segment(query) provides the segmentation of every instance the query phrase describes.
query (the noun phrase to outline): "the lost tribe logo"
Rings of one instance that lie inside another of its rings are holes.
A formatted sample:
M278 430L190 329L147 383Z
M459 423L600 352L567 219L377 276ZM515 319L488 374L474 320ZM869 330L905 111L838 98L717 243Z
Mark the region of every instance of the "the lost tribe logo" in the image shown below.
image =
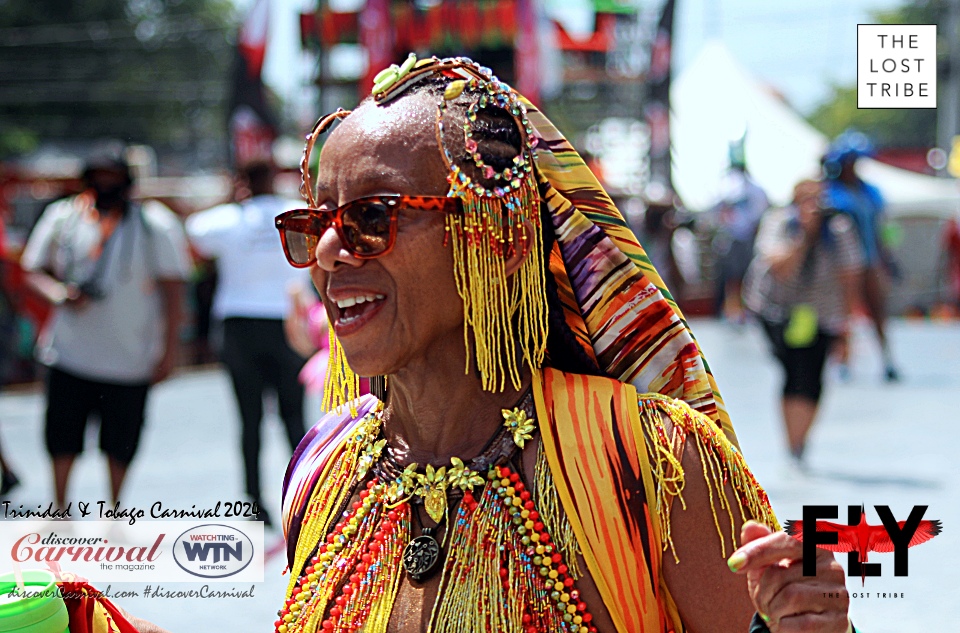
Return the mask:
M863 585L867 576L881 576L881 563L868 563L869 552L894 553L894 576L908 576L908 549L931 539L941 533L942 528L940 520L922 520L928 506L914 506L906 521L897 521L888 505L873 506L882 521L879 525L868 525L864 506L848 506L848 525L819 520L838 517L838 506L804 505L802 521L786 521L784 530L803 544L803 576L816 576L816 547L839 553L848 553L848 576L860 576Z
M226 525L208 524L194 527L181 534L175 541L174 552L174 559L183 570L193 575L208 578L221 578L233 575L245 569L253 559L254 549L252 540L240 530Z

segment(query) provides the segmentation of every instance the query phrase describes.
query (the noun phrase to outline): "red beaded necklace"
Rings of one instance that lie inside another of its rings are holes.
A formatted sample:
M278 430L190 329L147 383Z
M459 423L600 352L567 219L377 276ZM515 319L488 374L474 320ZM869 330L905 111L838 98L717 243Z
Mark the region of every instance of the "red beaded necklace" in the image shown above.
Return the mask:
M405 560L410 555L412 502L454 485L464 492L443 539L446 550L438 598L432 612L429 630L435 633L472 633L501 631L595 633L591 615L575 586L575 578L537 510L533 495L515 470L506 465L489 465L483 479L456 458L447 473L429 466L425 474L416 473L414 464L390 482L374 476L365 486L338 523L330 527L292 588L275 624L275 633L298 633L302 631L364 631L368 633L386 633L400 581L404 575L415 578ZM384 445L378 439L380 426L365 419L354 466L365 475L369 467L380 460ZM505 411L505 424L513 433L517 446L534 437L533 421L519 408Z

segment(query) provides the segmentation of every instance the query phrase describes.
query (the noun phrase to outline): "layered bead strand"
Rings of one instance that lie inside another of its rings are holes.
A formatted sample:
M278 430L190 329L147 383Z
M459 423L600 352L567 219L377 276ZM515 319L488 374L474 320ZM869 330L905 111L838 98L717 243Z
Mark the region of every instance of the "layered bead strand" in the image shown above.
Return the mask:
M447 512L429 512L438 494L445 503L450 489L463 490L462 501L447 526L445 562L429 626L430 633L596 633L592 617L574 584L578 575L565 558L572 549L558 543L551 532L557 525L562 539L567 522L558 501L546 493L553 481L544 475L545 464L538 457L536 485L529 490L518 473L505 466L489 466L507 458L504 452L475 470L456 457L447 468L428 465L422 474L413 463L397 475L378 466L385 440L378 439L379 410L350 435L341 453L342 461L332 468L311 501L308 526L315 548L298 547L297 560L302 560L303 574L291 580L291 590L275 624L275 633L332 633L345 632L386 633L404 570L415 582L421 575L415 542L432 541L434 550L426 571L437 561L438 544L429 530L412 542L412 503L423 503L433 519L442 524ZM517 449L533 438L535 422L522 407L503 411L505 432ZM362 486L357 499L337 520L329 503L348 496L372 469L375 478ZM331 483L345 483L345 489L333 491Z
M364 450L376 437L379 432L381 421L382 404L378 404L374 411L366 415L358 426L347 438L331 460L329 469L321 479L321 483L311 496L302 522L300 535L291 571L303 569L314 547L330 530L331 525L336 518L332 515L347 502L357 480L358 461ZM298 591L296 577L291 577L287 592L287 600L293 599L293 594Z
M509 521L500 501L488 482L478 500L471 494L465 494L450 528L451 532L448 537L448 552L441 582L440 595L432 614L429 630L433 633L482 633L490 631L518 631L520 623L519 615L511 617L511 605L521 605L522 595L519 587L505 591L498 573L505 548L504 538L509 532Z
M387 510L378 528L366 545L354 570L334 600L334 605L329 612L329 617L320 624L323 631L356 631L362 629L370 633L386 630L401 575L399 561L410 534L410 509L408 503L403 502L394 509Z
M529 492L518 474L505 467L493 467L487 474L488 483L478 501L468 492L461 504L451 528L449 552L441 587L441 597L434 610L430 630L436 633L480 633L492 631L595 633L591 614L582 600L561 554L554 549L550 536L541 522Z
M379 519L383 509L382 497L384 485L373 479L359 495L360 499L354 503L351 509L318 547L317 552L296 582L297 586L279 613L279 618L275 623L276 633L296 633L315 630L318 623L334 594L348 578L363 554L369 551L369 542L379 527Z
M522 548L523 560L529 562L539 578L539 587L542 591L536 591L538 599L533 602L539 607L541 617L545 614L549 616L560 615L561 626L547 629L536 622L537 613L525 612L523 619L525 633L534 633L545 630L560 630L575 633L596 633L596 629L592 624L593 617L581 599L568 565L564 562L562 554L554 548L550 535L546 530L529 492L517 473L506 467L495 467L496 491L501 497L516 528ZM501 577L506 576L505 570L501 569ZM551 610L545 603L556 608Z

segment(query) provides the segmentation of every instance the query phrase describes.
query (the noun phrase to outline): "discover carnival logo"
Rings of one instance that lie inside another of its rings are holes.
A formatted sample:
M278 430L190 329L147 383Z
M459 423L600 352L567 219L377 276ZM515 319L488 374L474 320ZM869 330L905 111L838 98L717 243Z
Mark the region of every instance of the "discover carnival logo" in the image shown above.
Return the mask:
M175 541L173 552L175 561L180 568L193 575L204 578L223 578L235 575L245 569L254 559L254 543L245 533L234 527L221 524L206 524L193 527L181 534Z
M58 565L64 571L86 579L94 585L125 582L160 582L231 583L262 582L265 556L263 523L254 521L136 521L135 525L124 521L81 520L67 521L0 520L0 574L8 572L16 565L29 569L42 569L50 565Z

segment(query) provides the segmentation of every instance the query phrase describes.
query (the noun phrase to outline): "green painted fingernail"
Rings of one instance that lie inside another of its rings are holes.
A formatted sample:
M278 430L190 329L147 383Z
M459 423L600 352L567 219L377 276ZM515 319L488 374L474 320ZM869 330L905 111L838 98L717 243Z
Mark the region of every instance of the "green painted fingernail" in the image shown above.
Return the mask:
M736 552L728 558L727 563L730 570L735 573L739 571L745 564L747 559L746 555L742 552Z
M769 623L772 619L767 615L761 612L758 612L761 618L765 623Z

